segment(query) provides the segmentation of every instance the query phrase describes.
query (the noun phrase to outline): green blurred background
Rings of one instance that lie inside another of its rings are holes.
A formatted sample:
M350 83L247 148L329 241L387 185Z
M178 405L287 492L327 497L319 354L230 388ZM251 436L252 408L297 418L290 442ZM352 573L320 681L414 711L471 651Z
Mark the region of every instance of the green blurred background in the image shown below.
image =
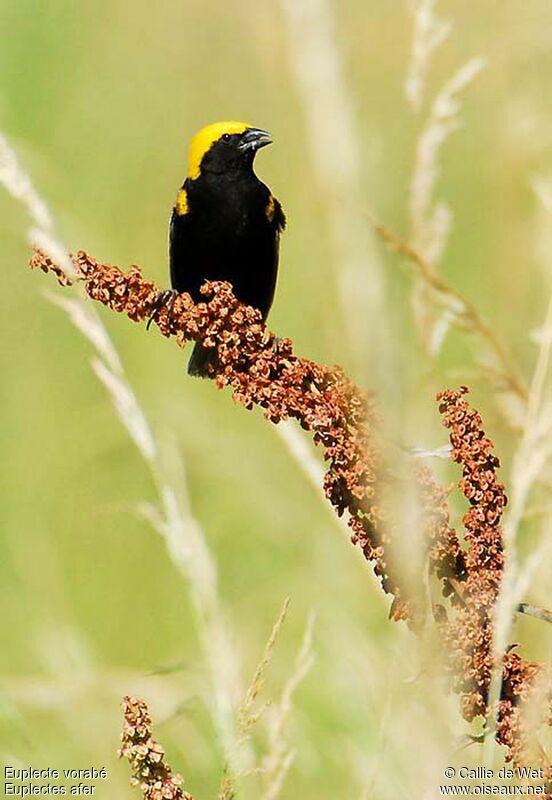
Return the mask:
M382 406L392 409L396 439L433 448L446 442L432 398L435 389L467 381L507 464L517 438L503 424L490 386L473 376L473 341L451 334L431 370L416 342L410 307L411 276L375 242L365 269L383 271L387 286L385 313L393 341L387 377L366 367L382 340L379 329L361 345L368 360L355 358L344 334L346 311L338 302L339 267L328 237L328 215L333 211L316 165L283 5L265 0L229 2L94 0L0 0L0 125L55 215L57 232L67 245L121 266L139 263L147 276L167 286L167 223L177 188L185 177L188 139L207 121L243 118L272 131L275 143L257 158L257 171L281 200L288 217L271 328L293 339L299 354L346 366L360 384L379 393ZM108 768L109 778L95 796L131 798L127 766L116 761L121 695L134 692L150 701L160 738L197 799L215 796L224 759L205 706L210 689L187 586L170 560L161 538L134 512L139 503L156 500L151 478L90 367L91 347L43 294L56 288L49 277L29 272L24 209L1 191L2 345L0 756L9 765ZM276 648L263 696L275 700L293 667L308 614L316 609L315 663L296 695L287 739L297 754L281 796L287 798L356 797L395 797L412 788L423 746L412 756L412 737L432 715L428 689L407 683L420 670L420 654L409 632L387 621L388 604L369 570L280 439L258 412L247 413L209 383L187 378L183 353L157 335L100 309L136 393L159 439L174 443L185 461L191 503L219 568L221 599L247 682L286 596L291 596L290 614ZM447 279L469 296L507 342L527 376L535 353L527 333L541 323L551 283L545 223L530 183L536 177L551 178L552 6L545 0L441 0L437 13L454 21L454 30L434 57L429 76L429 97L463 62L480 53L489 63L462 95L461 127L444 146L438 192L454 210L454 225L442 267ZM346 0L333 4L336 48L353 104L352 119L361 145L359 221L368 210L403 233L407 231L407 198L420 122L404 99L404 78L411 46L412 20L401 0ZM517 632L532 655L550 655L550 633L529 620ZM545 567L530 599L547 604ZM452 698L449 720L455 734L463 732ZM257 798L254 779L243 780L241 793ZM264 743L261 722L254 743L262 756Z

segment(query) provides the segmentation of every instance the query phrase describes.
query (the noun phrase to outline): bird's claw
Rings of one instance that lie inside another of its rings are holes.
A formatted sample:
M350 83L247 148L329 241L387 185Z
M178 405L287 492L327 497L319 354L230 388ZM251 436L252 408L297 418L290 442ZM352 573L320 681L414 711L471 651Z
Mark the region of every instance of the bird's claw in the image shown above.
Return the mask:
M146 325L146 330L149 330L152 323L156 318L160 310L164 305L170 312L175 300L179 293L173 289L170 289L159 292L154 302L153 307Z

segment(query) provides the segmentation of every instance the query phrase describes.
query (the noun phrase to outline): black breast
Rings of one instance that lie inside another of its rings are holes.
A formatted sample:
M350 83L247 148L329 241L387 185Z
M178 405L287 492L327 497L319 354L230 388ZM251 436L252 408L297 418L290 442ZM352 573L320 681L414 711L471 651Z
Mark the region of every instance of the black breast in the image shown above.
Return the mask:
M195 181L186 180L187 212L179 216L173 211L170 232L170 261L172 285L176 290L190 292L196 302L203 299L198 290L206 280L226 280L232 284L235 295L243 302L260 309L265 319L273 300L278 264L278 245L280 222L273 214L268 213L270 194L268 188L252 174L232 176L218 175L201 176Z

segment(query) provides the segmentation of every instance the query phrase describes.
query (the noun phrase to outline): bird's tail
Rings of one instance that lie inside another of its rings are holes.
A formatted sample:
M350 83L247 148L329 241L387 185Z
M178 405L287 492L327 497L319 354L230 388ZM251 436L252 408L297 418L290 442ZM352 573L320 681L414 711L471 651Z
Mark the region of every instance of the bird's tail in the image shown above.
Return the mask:
M201 343L197 342L194 347L188 366L188 374L191 376L205 378L212 378L217 368L217 353L215 348L206 348Z

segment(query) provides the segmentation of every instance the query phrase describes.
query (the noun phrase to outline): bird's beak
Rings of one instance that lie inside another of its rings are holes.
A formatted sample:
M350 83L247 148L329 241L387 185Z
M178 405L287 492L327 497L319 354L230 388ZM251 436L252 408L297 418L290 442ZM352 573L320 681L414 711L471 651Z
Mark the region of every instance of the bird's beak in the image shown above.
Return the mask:
M248 128L241 137L241 141L238 148L242 151L248 151L250 150L254 152L259 149L272 143L272 139L270 133L265 130L252 128Z

